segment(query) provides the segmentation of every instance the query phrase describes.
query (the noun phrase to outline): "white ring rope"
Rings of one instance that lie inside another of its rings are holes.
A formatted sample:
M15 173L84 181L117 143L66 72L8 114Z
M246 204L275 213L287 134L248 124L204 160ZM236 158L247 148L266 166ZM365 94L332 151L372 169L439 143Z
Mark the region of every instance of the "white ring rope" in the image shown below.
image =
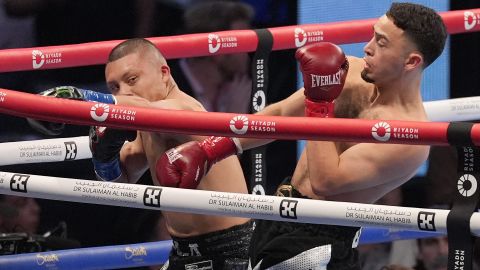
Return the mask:
M426 231L447 234L447 216L450 210L427 209L328 201L270 196L262 196L212 191L181 189L133 184L128 184L52 177L4 172L0 172L0 193L21 196L57 200L159 210L200 214L233 216L306 223L315 223L348 226L394 228L416 231ZM480 236L480 213L474 213L470 220L470 227L473 235Z
M432 101L428 101L423 103L428 117L430 121L434 122L438 122L469 121L476 120L480 119L480 96L473 96L475 97L470 97L450 99Z
M89 149L88 136L79 137L41 140L0 143L0 149L2 149L0 156L0 166L6 165L66 161L92 158ZM429 119L434 122L453 121L468 121L480 119L480 96L442 100L424 102L424 106Z
M88 136L80 136L82 137L77 137L53 139L0 143L0 166L6 165L51 162L69 161L71 160L88 159L92 157L89 147L89 140Z

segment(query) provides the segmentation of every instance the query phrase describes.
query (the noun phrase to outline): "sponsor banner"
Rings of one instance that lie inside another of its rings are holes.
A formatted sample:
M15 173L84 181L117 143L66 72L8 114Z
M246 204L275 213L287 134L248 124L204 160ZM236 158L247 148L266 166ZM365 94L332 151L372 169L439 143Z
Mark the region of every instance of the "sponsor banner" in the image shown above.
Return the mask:
M90 114L91 118L98 122L103 122L107 120L107 118L111 120L113 119L118 120L125 120L125 122L134 122L136 117L137 111L133 109L126 109L115 107L111 107L110 105L102 103L95 103L91 108Z
M380 121L373 125L371 130L372 134L372 137L376 140L380 142L388 142L392 137L395 141L404 140L419 140L420 136L420 129L417 127L392 127L388 122L384 121Z
M324 31L320 29L306 29L301 27L298 27L294 28L294 33L295 47L299 48L307 44L320 42L324 40Z
M0 165L23 164L31 163L67 161L91 158L91 153L89 149L87 136L79 137L30 141L25 141L4 143L0 143L3 155L0 156Z
M407 210L390 209L387 207L378 206L380 207L371 207L365 206L359 207L355 206L351 206L346 208L345 215L346 218L355 222L360 222L369 224L373 225L377 225L386 224L392 222L399 224L403 224L411 226L416 226L417 222L417 217L413 211Z
M6 194L31 197L63 200L86 203L90 203L110 205L125 206L140 208L159 208L160 204L160 197L161 189L156 187L110 182L48 177L43 176L0 172L0 193L7 191Z
M260 133L276 133L276 125L277 125L275 121L261 120L251 120L245 115L238 115L233 117L230 121L230 130L234 133L240 135L246 134L247 132Z
M219 50L223 50L232 51L230 50L236 51L236 49L239 45L238 42L238 38L237 36L233 34L220 36L218 33L209 33L207 37L208 41L208 52L211 54L219 53L221 51Z
M37 49L35 49L31 51L32 57L32 70L39 69L43 67L44 67L49 69L54 68L62 63L62 52L50 52L46 53L41 50Z
M260 196L253 195L247 194L237 194L218 192L209 192L210 194L208 201L208 207L217 211L222 212L229 214L230 213L233 215L241 213L254 215L259 214L263 216L271 216L278 215L278 201L276 201L274 197Z
M83 66L104 64L109 52L119 42L115 40L70 45L14 49L0 51L1 72ZM167 59L205 56L214 54L252 52L257 49L256 34L254 30L234 30L211 33L203 33L175 36L149 38L161 50ZM273 50L291 49L303 46L309 43L319 42L324 40L338 44L348 44L368 41L372 36L372 26L379 18L355 20L331 23L276 27L268 28L273 37ZM468 31L476 31L480 30L479 9L444 12L440 13L448 27L449 34L453 34Z
M233 216L285 221L353 226L388 227L416 231L424 231L446 233L446 221L449 210L429 209L327 201L296 198L280 197L198 190L180 189L174 188L73 179L40 176L14 173L0 172L0 193L48 199L121 206L200 214ZM480 214L475 212L471 218L470 227L474 235L480 235Z
M80 264L82 269L114 269L156 265L164 264L167 260L172 244L171 240L145 243L124 245L97 247L93 247L35 253L27 253L21 254L0 256L0 269L4 265L9 265L8 269L51 270L66 269L79 269Z
M58 264L60 263L60 259L58 255L59 254L51 253L44 253L42 254L38 254L34 257L36 257L36 262L37 266L41 266L44 269L58 269Z
M430 121L438 121L436 122L446 121L450 122L457 121L467 121L480 119L480 97L471 97L450 99L442 100L430 101L424 102L424 106Z
M137 262L143 262L148 255L147 247L142 245L139 245L135 246L126 246L124 249L124 256L126 260Z
M138 202L142 202L144 206L159 207L159 193L152 192L147 188L140 186L121 183L98 181L94 181L76 180L71 187L69 193L79 198L89 199L89 201L96 202L105 202L115 204L128 206L129 205L134 205Z

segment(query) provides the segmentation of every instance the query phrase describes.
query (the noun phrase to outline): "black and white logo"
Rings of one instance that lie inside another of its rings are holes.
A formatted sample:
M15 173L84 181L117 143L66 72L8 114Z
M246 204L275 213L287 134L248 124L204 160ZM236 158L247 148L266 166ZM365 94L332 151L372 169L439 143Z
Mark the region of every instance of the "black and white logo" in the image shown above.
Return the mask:
M386 122L379 122L372 126L371 131L373 138L377 140L378 141L385 142L389 140L391 135L391 129L390 125Z
M476 179L473 175L469 174L465 174L461 176L457 182L457 187L458 191L462 196L467 197L474 195L477 190L477 181Z
M420 211L418 215L418 219L417 220L419 229L421 230L430 231L436 231L435 224L435 213L431 212Z
M297 28L294 29L294 34L295 46L298 47L296 48L301 47L306 44L307 40L307 34L305 30L297 27Z
M143 200L145 206L158 207L159 209L160 205L160 198L162 190L161 188L146 188L144 195Z
M246 133L248 129L248 119L246 116L242 115L237 115L230 120L230 127L231 131L237 134L241 135Z
M280 216L284 218L293 219L297 219L296 209L297 207L298 201L294 200L287 199L283 199L280 204Z
M256 112L260 111L264 109L266 104L266 99L265 92L261 90L258 90L254 95L252 102L253 107L255 111Z
M65 146L65 161L69 160L73 160L76 158L77 152L77 146L75 142L71 141L67 142L64 142Z
M221 40L219 36L215 34L208 34L208 45L209 53L215 53L220 49L221 45Z
M257 186L256 184L252 190L252 194L257 195L266 195L265 191L262 185L261 184L257 184Z
M465 30L472 30L478 23L480 26L480 14L475 14L474 12L470 11L465 11L464 14L464 24Z
M38 69L42 67L45 62L45 55L41 52L43 51L37 50L33 50L32 53L32 63L33 69Z
M91 108L90 114L92 118L93 119L99 122L104 122L107 118L109 114L110 110L110 109L109 105L102 103L95 103Z
M13 191L27 193L27 182L30 177L30 175L18 174L14 174L11 179L10 182L10 189Z

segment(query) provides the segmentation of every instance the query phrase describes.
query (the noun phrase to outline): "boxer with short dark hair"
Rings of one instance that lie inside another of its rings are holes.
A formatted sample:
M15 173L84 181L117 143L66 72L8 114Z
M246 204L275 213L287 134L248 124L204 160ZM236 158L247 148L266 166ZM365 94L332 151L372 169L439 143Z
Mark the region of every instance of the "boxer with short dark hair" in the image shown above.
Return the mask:
M346 57L339 47L328 42L309 45L297 50L296 56L304 77L304 87L284 100L266 107L260 114L265 115L351 118L389 120L428 121L423 105L420 90L423 70L441 54L447 34L441 18L434 10L417 4L403 3L394 3L386 14L378 19L373 28L373 37L364 48L365 58ZM364 203L373 203L387 193L410 179L428 156L429 146L317 141L308 141L292 177L278 188L277 195L281 196ZM360 228L343 226L305 224L260 220L256 224L250 250L251 266L255 269L360 269L356 247ZM209 141L180 146L176 149L183 158L173 161L162 159L162 166L184 173L195 169L189 167L190 161L195 160L195 164L211 164L225 156L237 153L231 138L215 137ZM245 150L267 143L272 140L241 138L240 142ZM172 174L160 181L168 183L191 180L181 179ZM217 150L218 141L230 147Z
M65 94L57 97L72 98L89 101L95 101L92 96L102 96L102 102L114 103L120 105L179 110L205 111L202 105L179 89L170 73L166 60L154 44L145 39L131 39L118 44L110 53L105 71L106 81L111 94L98 94L92 95L93 91L70 88L62 91L70 91L74 97ZM207 269L237 269L242 266L246 268L248 261L248 248L252 231L252 225L248 218L213 216L171 212L162 212L165 218L167 229L174 243L168 262L163 269L186 269L190 267L211 267ZM139 131L130 131L99 127L92 127L90 134L90 142L95 170L99 180L135 183L149 169L155 185L166 185L157 179L159 175L167 174L166 169L156 165L158 160L167 149L193 140L200 141L206 137L186 135L167 134ZM167 185L173 187L177 187L228 192L247 193L247 188L241 167L237 157L233 156L221 160L206 173L192 178L190 182L185 181ZM180 157L169 151L169 158L173 160ZM224 179L220 183L217 179Z
M164 109L170 109L204 111L203 106L193 98L185 94L179 89L170 73L166 60L154 44L144 39L132 39L121 43L112 50L105 71L106 81L111 92L116 98L119 104ZM173 240L174 245L166 269L185 269L188 265L192 266L209 265L215 269L229 269L232 265L245 264L248 244L251 236L252 227L248 219L242 218L213 216L168 212L163 212L168 230ZM206 137L186 135L166 134L138 131L135 141L124 144L120 152L120 162L124 177L129 182L135 182L149 168L156 185L165 185L157 180L158 176L165 173L163 168L156 166L157 161L168 148L192 140L202 140ZM181 185L169 185L176 187L243 193L247 192L244 176L237 157L233 156L225 159L218 163L203 177ZM171 153L170 158L175 159L175 155ZM226 179L220 183L217 179Z

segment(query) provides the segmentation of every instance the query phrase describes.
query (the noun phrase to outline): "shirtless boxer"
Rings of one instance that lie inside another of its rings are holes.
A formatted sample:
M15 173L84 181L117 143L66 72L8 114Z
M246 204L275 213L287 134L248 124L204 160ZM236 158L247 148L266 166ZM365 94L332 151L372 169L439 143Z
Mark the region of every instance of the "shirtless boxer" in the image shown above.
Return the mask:
M394 3L386 14L378 19L373 28L373 37L364 48L365 58L346 57L340 48L330 43L320 43L306 46L297 50L296 54L304 79L304 87L286 99L268 107L258 114L267 115L325 117L417 121L428 121L422 102L420 87L423 70L437 58L443 50L447 34L441 18L434 10L420 5L407 3ZM364 203L372 203L390 191L408 181L428 156L429 146L334 142L328 141L309 141L300 158L291 180L284 183L277 190L277 196L283 196ZM260 220L256 224L250 251L251 266L255 269L326 269L351 269L360 269L355 241L359 228L342 226L305 224ZM195 170L189 164L206 164L207 168L222 156L237 153L234 141L230 138L216 137L214 145L207 142L182 145L174 149L183 157L172 162L162 157L163 166L183 172ZM239 140L243 148L247 149L267 143L272 140L244 139ZM160 182L174 184L191 179L168 176Z
M179 89L171 75L166 60L152 43L144 39L131 39L118 44L110 53L105 72L106 80L112 95L69 87L61 87L47 90L48 95L123 105L167 109L174 109L204 111L202 105ZM166 219L167 228L173 240L174 245L165 269L231 269L240 265L246 266L248 262L248 247L252 230L250 221L244 218L212 216L167 212L162 212ZM188 141L206 139L204 137L185 135L163 134L148 132L125 131L107 128L98 127L91 129L91 147L95 171L100 180L135 183L148 168L151 172L155 185L161 184L157 181L158 174L169 174L157 165L157 160L167 149ZM203 178L184 184L178 187L241 193L247 193L246 183L237 157L228 157L215 165ZM226 180L220 183L218 179Z

